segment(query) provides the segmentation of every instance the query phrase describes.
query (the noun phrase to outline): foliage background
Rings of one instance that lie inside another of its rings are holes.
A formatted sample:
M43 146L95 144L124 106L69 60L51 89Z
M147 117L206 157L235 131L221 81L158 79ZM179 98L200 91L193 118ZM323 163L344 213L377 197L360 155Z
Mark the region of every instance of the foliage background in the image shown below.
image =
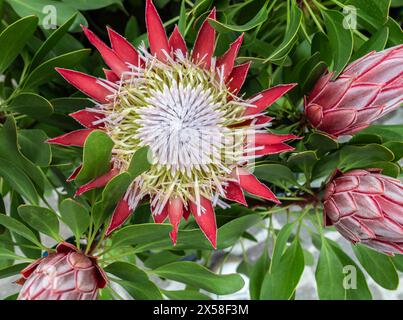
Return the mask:
M196 230L192 221L182 226L178 245L174 248L167 237L170 227L151 225L148 206L139 207L129 225L105 244L109 254L103 255L103 262L118 284L124 287L133 298L141 299L166 297L171 299L225 297L244 288L242 297L256 299L293 299L302 287L298 285L304 270L315 270L315 276L307 278L316 292L310 296L325 299L369 299L376 288L368 289L366 278L380 289L397 290L403 266L402 256L391 258L360 246L352 249L333 241L338 235L331 229L323 233L321 225L321 207L316 205L325 180L336 167L346 170L354 168L383 167L386 174L399 178L403 130L400 117L395 125L376 124L358 134L350 141L338 142L308 127L302 113L303 98L326 68L339 73L347 63L373 50L378 50L403 43L403 35L400 28L403 4L401 0L302 0L197 1L154 0L169 33L177 22L189 45L194 42L198 28L214 4L218 9L218 20L213 25L219 33L216 55L222 54L241 31L246 33L238 62L252 60L253 64L246 84L246 96L278 83L298 82L299 86L267 112L274 117L273 132L294 132L305 138L294 144L296 151L278 156L269 156L257 165L255 174L269 184L283 202L283 209L251 198L251 210L234 206L226 211L216 210L219 227L219 251L213 253L200 231ZM80 164L83 151L51 146L41 143L48 138L80 127L66 115L92 104L56 74L54 66L71 68L102 77L102 62L98 53L93 50L80 31L79 24L89 25L102 39L107 40L106 24L123 34L135 45L145 41L144 0L0 0L1 15L0 56L0 70L3 74L0 85L0 194L0 212L14 220L0 217L5 228L0 229L0 277L5 278L18 272L26 261L40 256L40 249L70 236L95 238L98 225L88 217L96 207L106 217L114 199L107 199L108 190L123 183L124 177L115 184L72 202L74 184L64 182L74 167ZM353 265L357 268L358 286L357 290L345 290L342 285L344 265ZM42 12L49 4L57 8L57 24L62 26L54 31L43 28L47 15ZM106 140L100 135L90 142L83 152L96 152L98 159L107 159L107 148L98 148ZM345 28L342 23L350 12L348 8L356 8L357 29ZM86 180L106 166L106 160L87 164L94 169L81 179ZM120 297L109 287L102 292L101 298ZM179 281L186 286L166 287L165 279ZM235 253L237 270L226 269ZM71 222L77 217L72 211L81 213L82 220ZM18 220L24 227L9 224ZM239 274L249 283L246 287Z

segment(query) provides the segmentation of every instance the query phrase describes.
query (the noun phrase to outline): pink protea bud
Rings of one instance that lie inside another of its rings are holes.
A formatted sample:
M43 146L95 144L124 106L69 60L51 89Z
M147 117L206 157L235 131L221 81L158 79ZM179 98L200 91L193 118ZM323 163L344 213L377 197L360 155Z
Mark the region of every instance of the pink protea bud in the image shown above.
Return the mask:
M334 225L337 230L347 239L354 243L362 243L379 251L392 255L395 253L403 253L403 185L399 180L380 174L381 169L369 169L365 170L353 170L343 174L339 171L336 172L331 180L327 185L323 201L324 205L324 218L326 225Z
M343 135L350 135L369 126L372 122L398 107L403 102L403 45L399 45L380 52L372 52L348 65L335 81L331 80L333 74L325 74L319 79L311 93L305 102L305 113L312 126L336 137Z
M95 258L87 256L81 253L73 246L67 243L62 243L57 246L56 252L35 261L21 272L23 278L17 283L24 283L17 300L95 300L97 297L98 289L105 287L107 280L103 271L97 264Z

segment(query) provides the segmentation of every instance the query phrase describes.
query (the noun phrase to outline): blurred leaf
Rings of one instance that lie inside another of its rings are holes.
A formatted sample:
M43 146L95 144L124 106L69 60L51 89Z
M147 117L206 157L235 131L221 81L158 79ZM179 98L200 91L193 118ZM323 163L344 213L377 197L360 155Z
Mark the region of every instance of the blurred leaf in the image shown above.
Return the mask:
M62 0L64 3L78 10L84 10L82 11L89 10L94 10L103 8L111 5L116 4L122 5L122 0L95 0L97 1L89 0Z
M398 271L403 272L403 255L394 255L396 256L392 257L392 261Z
M57 25L63 25L67 21L75 14L77 13L77 10L68 5L58 1L52 0L6 0L16 12L21 16L33 15L37 16L40 20L40 26L44 23L50 24L48 15L55 12L57 13L55 18L56 18ZM70 31L80 31L80 24L88 25L85 19L81 13L79 13L78 18L70 29Z
M390 0L378 1L380 0L348 0L347 5L354 7L359 18L359 22L365 26L365 28L372 28L372 30L377 30L381 28L387 21L390 3Z
M45 141L47 138L46 134L42 130L36 129L29 129L25 130L19 130L18 135L19 143L21 148L21 152L31 161L37 165L42 167L46 167L50 165L51 159L51 150L50 145L45 143Z
M78 174L75 180L79 183L86 182L99 176L107 172L110 168L111 154L114 144L110 137L103 131L99 130L95 130L89 134L85 142L83 150L83 157L82 168Z
M24 93L24 92L15 96L15 97L11 102L7 109L11 111L27 115L36 119L40 119L48 116L53 113L53 109L52 105L48 100L41 96L37 94L33 93Z
M343 24L344 16L343 14L337 11L331 10L324 10L320 13L322 13L327 31L328 38L333 52L333 59L334 63L333 70L335 73L333 78L336 78L342 71L347 64L350 59L352 53L353 47L353 38L352 33L350 28L344 28Z
M403 125L371 125L371 126L361 131L360 130L360 134L372 134L380 136L382 138L383 142L392 141L403 141Z
M115 281L126 289L132 297L138 300L162 300L162 296L157 286L150 280L145 272L136 266L130 263L124 262L115 262L108 265L105 269L105 271L114 275L118 277L124 281Z
M65 199L60 205L60 213L62 221L68 226L75 236L78 243L82 234L86 231L90 224L90 218L88 210L84 206L78 202L71 199Z
M371 144L363 146L353 146L347 145L342 148L340 152L340 160L339 167L346 171L357 168L363 168L370 167L374 162L383 161L389 161L393 160L394 156L392 152L386 148L380 145L374 144ZM365 157L362 156L365 155Z
M28 263L21 263L13 265L12 266L0 269L0 279L6 278L19 274L19 272L29 265Z
M399 283L399 278L394 265L393 264L391 258L384 254L379 253L373 250L361 245L354 245L353 250L357 258L365 270L366 270L373 280L385 289L394 290L398 287Z
M303 251L298 238L295 238L292 243L281 256L278 263L272 265L264 278L262 286L260 298L267 300L278 300L291 299L295 291L297 285L302 275L305 265Z
M30 39L35 31L38 21L38 17L32 16L32 12L30 12L27 17L21 19L8 26L6 29L1 32L0 37L0 74L4 73L4 72L14 60L20 53L29 39Z
M259 300L261 295L261 290L263 281L268 270L270 265L270 260L267 247L265 246L263 251L259 259L255 263L252 267L249 280L249 287L250 299L255 300Z
M31 61L29 71L33 68L38 66L39 64L54 47L67 32L77 18L77 13L73 14L66 22L57 29L43 42L41 46L37 51Z
M17 233L21 236L30 241L36 245L40 247L43 247L33 232L27 227L22 223L17 220L5 215L0 215L0 225L2 225L11 231Z
M311 149L315 150L317 155L320 157L331 151L338 149L339 145L337 141L333 139L328 135L324 133L317 132L313 132L315 133L310 134L308 138L306 143Z
M0 247L0 260L8 259L26 261L31 261L31 259L23 257L14 253L15 252Z
M234 293L240 290L244 286L244 282L241 276L237 274L217 275L206 268L194 262L175 262L156 269L151 272L161 277L187 284L193 287L200 288L219 295L224 295Z
M391 151L393 152L394 156L393 162L394 161L399 161L403 156L403 142L399 141L390 141L383 144L383 145Z
M163 294L171 300L210 300L212 299L208 296L197 291L193 290L174 290L176 291L168 290L163 290Z
M363 44L352 57L351 61L357 60L359 58L372 51L381 51L384 49L388 39L389 35L389 28L387 27L383 27L373 34L370 39Z
M51 237L57 241L61 241L61 237L59 235L59 221L57 215L52 211L46 208L39 207L30 205L21 205L18 209L19 214L26 223L36 230Z
M34 88L43 83L48 81L58 75L58 74L55 70L56 67L65 68L73 68L85 58L88 57L91 51L90 49L81 49L75 51L64 54L54 58L49 59L41 64L30 73L25 79L23 83L23 88Z
M289 168L283 165L279 164L263 164L261 165L257 165L254 170L254 175L260 179L270 182L274 184L283 188L289 186L299 185L294 174Z
M386 25L389 29L389 35L388 44L389 42L391 47L392 46L399 45L403 43L403 33L400 24L392 18L388 16L388 20Z
M314 151L308 150L310 151L305 151L291 155L288 160L289 165L294 168L298 169L299 171L303 172L306 177L307 180L310 180L312 175L312 170L314 166L318 160L316 153Z
M329 243L327 239L323 237L322 240L322 244L319 259L316 270L315 275L317 286L318 295L321 300L346 300L346 291L343 286L344 277L343 270L343 265L340 261L338 256L333 249L333 248Z
M185 35L186 27L186 7L185 5L186 1L184 0L181 1L181 6L179 16L178 27L179 31L183 36Z

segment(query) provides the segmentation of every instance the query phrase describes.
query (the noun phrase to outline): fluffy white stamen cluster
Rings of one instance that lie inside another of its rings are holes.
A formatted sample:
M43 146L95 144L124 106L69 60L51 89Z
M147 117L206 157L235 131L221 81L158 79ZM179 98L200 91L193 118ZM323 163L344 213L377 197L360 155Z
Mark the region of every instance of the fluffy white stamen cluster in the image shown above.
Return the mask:
M168 61L163 63L151 55L143 47L141 59L144 63L144 68L131 66L132 72L125 73L119 83L104 82L111 92L110 104L100 105L98 111L105 113L105 128L115 144L114 152L117 166L123 171L127 168L134 153L142 146L148 146L152 154L151 169L136 179L126 195L130 207L134 208L145 195L150 195L155 214L160 213L171 196L179 196L186 204L189 200L199 205L201 195L213 200L214 204L225 205L218 197L225 196L224 187L231 178L230 173L238 165L255 158L253 154L254 146L244 145L251 135L264 130L267 125L234 126L246 121L243 115L245 107L253 107L251 103L233 95L229 92L222 78L223 71L216 69L214 61L210 70L206 70L195 64L179 50L175 54L175 59L167 55Z

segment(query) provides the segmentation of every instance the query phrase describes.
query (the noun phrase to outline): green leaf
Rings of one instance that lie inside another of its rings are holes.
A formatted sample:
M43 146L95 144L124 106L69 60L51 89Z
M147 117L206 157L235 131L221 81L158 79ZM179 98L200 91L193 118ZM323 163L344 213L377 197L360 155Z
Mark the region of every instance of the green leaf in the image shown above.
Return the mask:
M399 141L390 141L383 144L383 145L391 151L393 152L394 156L393 162L394 161L399 161L403 156L403 142Z
M331 137L324 133L315 132L311 134L310 134L308 138L306 143L311 149L315 150L318 157L321 157L329 152L333 151L338 149L339 145L337 141L331 138Z
M350 61L354 61L368 53L375 50L376 51L381 51L384 49L388 39L389 35L389 28L387 27L383 27L373 34L370 39L363 44L352 57Z
M174 290L176 291L168 290L162 290L163 294L171 300L210 300L212 299L208 296L197 291L193 290Z
M286 31L282 42L277 46L275 50L264 62L271 62L283 60L288 53L291 49L295 42L302 22L302 12L294 0L291 0L291 5L290 12L286 14L288 18L287 21Z
M220 22L216 20L208 19L209 22L211 26L219 32L223 33L234 32L232 31L239 32L244 32L250 30L259 26L262 24L267 20L269 11L268 10L267 6L268 2L266 0L266 4L262 6L262 7L254 17L246 23L242 25L235 25L225 24Z
M84 206L78 202L71 199L65 199L60 205L60 212L62 221L68 226L75 236L78 242L81 236L88 228L90 224L90 218L88 210Z
M36 206L28 205L23 205L18 208L18 212L22 219L29 225L36 230L51 237L57 241L61 241L61 237L59 235L59 221L56 214L52 211L46 208Z
M6 0L16 12L20 16L25 16L33 14L38 17L42 23L48 23L52 22L47 17L52 10L56 9L56 21L57 25L62 25L71 18L71 16L77 13L77 10L70 6L59 1L51 0ZM80 24L88 25L85 19L81 13L79 13L78 18L70 29L70 31L80 31Z
M186 33L186 11L185 0L182 0L181 2L181 6L180 11L178 25L179 32L184 36Z
M280 187L285 188L283 187L298 185L298 183L294 174L289 168L283 165L279 164L264 164L262 165L257 165L254 171L254 175L259 178L272 183Z
M132 297L138 300L162 300L162 296L157 286L150 280L145 272L136 266L130 263L124 262L114 262L106 267L105 271L114 275L123 280L124 281L115 281L123 286L129 293Z
M299 170L305 174L307 180L310 180L312 175L312 171L314 166L318 160L318 158L315 151L314 151L308 150L310 151L305 151L295 154L291 155L288 160L288 162L290 166Z
M0 270L0 279L7 278L16 275L22 270L30 264L26 263L20 263L18 264L12 265L12 266L1 269Z
M32 12L26 14L30 15L21 19L8 26L6 29L1 32L0 37L0 73L3 73L20 53L29 39L30 39L35 31L38 21L38 17L32 16Z
M369 28L371 30L378 30L387 22L390 3L390 0L378 1L380 0L351 0L346 3L356 8L355 9L359 19L358 22L364 25L365 28Z
M102 199L95 204L92 210L92 215L95 227L97 230L105 220L107 216L111 214L116 206L118 202L123 196L127 190L132 180L129 174L125 172L123 172L109 181L102 192Z
M36 129L30 129L28 130L19 130L18 135L19 143L21 148L21 152L31 161L37 165L42 167L46 167L50 165L51 159L51 149L49 144L44 143L47 138L46 134L42 130Z
M27 227L22 223L15 219L5 215L0 215L0 225L2 225L11 231L16 233L28 240L30 241L39 247L43 247L33 232Z
M173 262L175 263L168 264L151 271L153 273L161 277L176 281L220 295L224 295L234 293L242 289L244 285L244 282L241 276L237 274L217 275L206 268L194 262Z
M348 171L352 169L359 168L363 168L370 167L373 163L381 161L392 161L394 157L393 153L388 149L382 145L372 144L362 146L353 146L347 145L342 148L340 154L340 160L339 167L344 171ZM365 155L365 157L362 156Z
M381 137L383 142L392 141L402 141L403 139L403 125L371 125L371 126L361 131L360 130L360 134L372 134L377 135Z
M73 24L77 17L77 13L73 14L66 22L57 29L43 42L41 46L37 51L31 61L29 70L30 70L38 65L61 39L68 31Z
M293 229L295 225L295 222L291 222L284 225L278 234L275 240L271 264L271 268L277 268L280 262L282 256L286 247L288 239L289 239Z
M41 64L30 73L25 79L22 86L25 88L35 88L41 84L50 81L48 80L58 76L58 74L55 70L56 67L67 68L73 68L85 58L88 57L91 51L90 49L82 49L63 54L54 58L49 59Z
M380 253L361 245L356 245L352 247L356 256L360 263L374 281L384 288L390 290L394 290L398 287L399 283L399 278L394 265L390 257L384 254Z
M340 261L344 267L343 272L345 275L344 282L346 293L346 300L372 300L372 295L368 287L367 282L365 276L361 270L355 262L339 247L337 243L329 239L327 239L328 244L330 245L332 249L338 257ZM345 286L349 285L350 287ZM345 268L348 267L348 269Z
M265 246L262 254L260 257L252 267L250 275L249 283L249 287L250 297L252 300L256 300L260 299L262 284L268 269L270 265L270 260L267 247Z
M17 95L11 102L7 107L7 109L13 112L17 112L18 113L27 115L36 119L39 119L47 117L53 113L53 107L51 103L46 99L38 94L32 93L24 93L24 92Z
M394 255L396 256L392 257L392 261L398 271L403 272L403 255Z
M346 297L346 291L343 285L344 278L343 269L343 264L341 263L339 258L326 238L322 237L322 244L319 258L316 270L315 275L317 286L318 295L321 300L344 300Z
M296 287L302 275L305 265L304 258L304 254L298 238L295 238L291 245L286 250L279 260L277 264L272 266L265 276L262 286L260 298L270 300L291 299L295 292Z
M0 248L0 260L8 259L17 260L28 261L32 261L31 259L24 257L20 256L16 254L12 251L8 250L4 248Z
M353 47L353 39L352 32L350 28L344 28L343 24L344 16L343 14L337 11L333 10L323 10L321 12L323 16L328 35L329 40L331 48L333 52L333 58L334 66L333 64L334 78L335 78L339 75L347 64L350 59L352 53Z
M108 6L116 4L121 5L122 5L122 0L99 0L95 1L91 0L62 0L64 3L78 10L94 10L104 8Z
M107 172L110 168L111 154L114 144L110 137L104 132L100 130L95 130L89 134L85 142L83 152L83 159L82 168L76 178L77 183L86 182L99 176Z
M134 179L151 168L151 163L147 160L150 158L151 160L151 154L148 153L151 152L149 148L150 147L142 147L136 151L132 158L128 169L127 172L131 175L132 179Z

